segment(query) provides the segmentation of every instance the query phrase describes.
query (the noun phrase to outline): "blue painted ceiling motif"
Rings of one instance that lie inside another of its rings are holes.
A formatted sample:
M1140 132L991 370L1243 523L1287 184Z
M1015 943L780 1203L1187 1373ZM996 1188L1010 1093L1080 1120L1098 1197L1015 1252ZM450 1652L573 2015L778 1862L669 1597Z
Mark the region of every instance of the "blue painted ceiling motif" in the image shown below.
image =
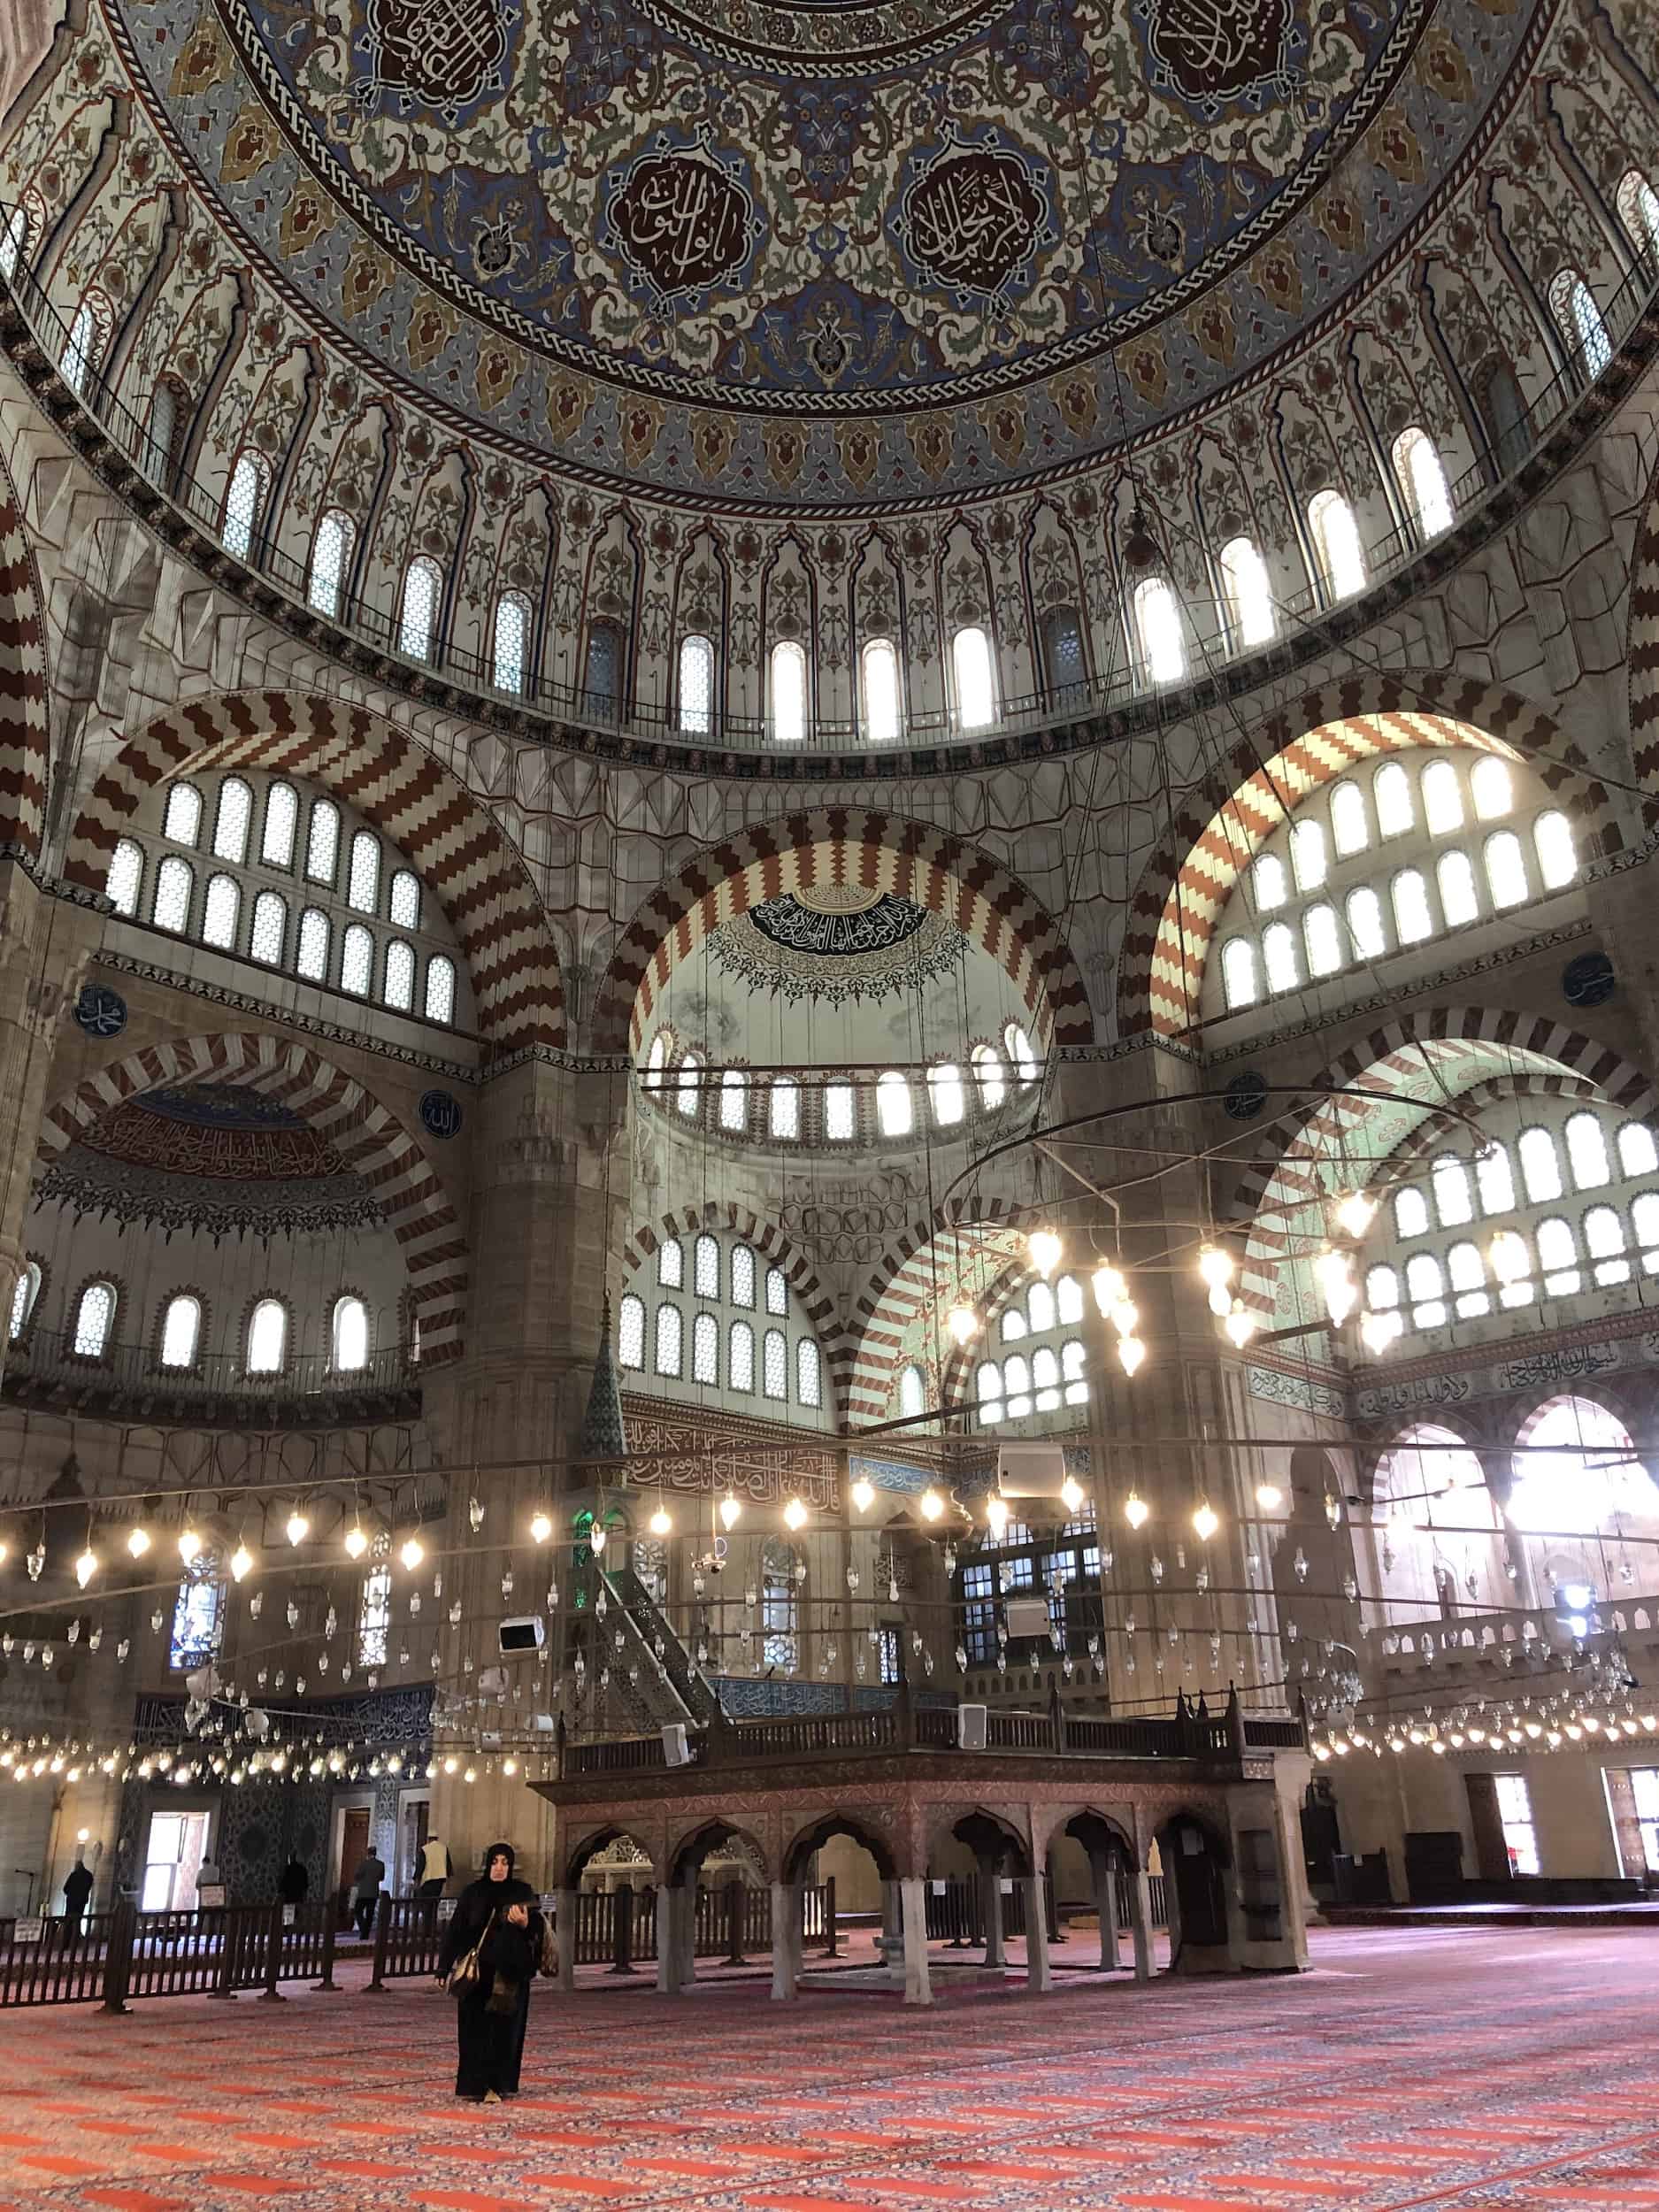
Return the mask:
M941 488L912 413L956 408L957 462L983 487L1000 472L982 419L1016 394L1045 467L1112 444L1243 372L1326 311L1432 203L1505 83L1542 0L116 0L127 48L232 223L348 336L437 397L530 449L665 486L837 498L879 482L884 496ZM1138 374L1124 350L1143 335L1156 350L1156 374ZM879 476L858 423L881 418Z

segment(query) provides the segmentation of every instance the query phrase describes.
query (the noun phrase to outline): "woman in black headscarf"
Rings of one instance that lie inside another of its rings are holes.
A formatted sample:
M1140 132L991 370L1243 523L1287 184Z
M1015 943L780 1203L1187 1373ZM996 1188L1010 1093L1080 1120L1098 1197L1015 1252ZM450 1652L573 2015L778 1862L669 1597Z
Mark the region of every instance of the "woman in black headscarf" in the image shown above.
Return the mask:
M457 1999L458 2062L456 2096L491 2104L518 2095L531 1983L541 1960L543 1928L534 1889L514 1875L514 1852L503 1841L489 1847L483 1875L464 1889L445 1933L437 1971L444 1983L457 1962L481 1940L478 1978Z

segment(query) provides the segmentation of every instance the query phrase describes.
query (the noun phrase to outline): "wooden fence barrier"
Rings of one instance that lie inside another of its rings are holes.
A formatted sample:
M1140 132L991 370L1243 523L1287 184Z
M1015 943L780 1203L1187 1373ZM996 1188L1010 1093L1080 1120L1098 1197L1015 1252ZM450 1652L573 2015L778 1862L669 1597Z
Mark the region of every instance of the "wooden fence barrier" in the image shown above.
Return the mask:
M0 2009L99 2000L109 2012L126 2011L130 1999L191 1994L229 1999L251 1989L276 2000L280 1980L305 1980L333 1989L334 1916L330 1906L252 1905L194 1911L142 1912L124 1899L111 1911L87 1916L78 1924L60 1916L25 1924L0 1927Z

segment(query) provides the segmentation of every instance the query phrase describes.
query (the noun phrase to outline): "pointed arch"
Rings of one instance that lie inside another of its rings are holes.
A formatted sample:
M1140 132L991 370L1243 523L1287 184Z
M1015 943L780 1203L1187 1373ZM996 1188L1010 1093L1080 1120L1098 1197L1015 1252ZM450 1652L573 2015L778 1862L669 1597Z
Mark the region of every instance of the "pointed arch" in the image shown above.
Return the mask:
M1497 753L1527 766L1573 818L1586 857L1609 856L1623 849L1622 832L1608 794L1544 710L1517 695L1452 677L1426 675L1411 679L1355 678L1310 692L1240 741L1183 807L1142 872L1134 895L1118 972L1118 1033L1181 1036L1196 1020L1205 956L1233 890L1249 858L1285 820L1284 797L1294 803L1360 761L1395 750L1463 746Z
M4 460L0 458L0 855L13 855L33 861L40 857L47 793L50 752L44 600L14 487Z
M935 1210L933 1219L911 1225L883 1254L856 1304L848 1351L850 1367L845 1393L849 1423L879 1422L887 1417L895 1376L915 1351L914 1330L935 1302L953 1303L959 1289L973 1289L987 1301L1003 1289L1016 1258L1015 1231L997 1226L1014 1211L1014 1201L970 1197L951 1198ZM942 1266L933 1247L946 1239L951 1255ZM984 1269L983 1291L978 1275Z
M841 881L902 896L943 915L1004 969L1028 1007L1041 1046L1092 1042L1093 1024L1079 969L1056 923L1027 887L980 850L947 833L902 818L849 808L829 808L753 826L692 857L634 916L617 947L599 995L594 1048L603 1054L637 1051L649 1028L654 1005L673 968L692 955L714 928L752 906L790 891Z
M396 1117L353 1078L299 1044L269 1034L227 1034L165 1040L111 1063L51 1104L42 1120L37 1156L48 1161L111 1110L155 1089L204 1081L242 1086L283 1104L326 1137L373 1191L403 1255L420 1326L422 1364L435 1364L458 1357L462 1349L470 1269L468 1247L456 1212L419 1145Z
M488 812L419 738L371 710L301 692L242 692L192 700L136 731L106 765L73 828L64 868L66 879L91 891L103 890L111 854L151 787L188 765L196 772L249 765L307 778L326 787L385 832L432 888L461 945L471 972L480 1035L494 1053L566 1041L557 955L544 910L522 856Z

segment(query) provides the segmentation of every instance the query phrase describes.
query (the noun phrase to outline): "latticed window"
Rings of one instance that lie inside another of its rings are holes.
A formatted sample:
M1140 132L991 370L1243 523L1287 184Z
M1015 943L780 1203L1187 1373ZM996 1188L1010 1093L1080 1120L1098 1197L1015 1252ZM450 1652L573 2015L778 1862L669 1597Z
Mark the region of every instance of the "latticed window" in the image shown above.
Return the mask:
M280 1302L271 1297L257 1302L250 1319L247 1337L246 1366L249 1374L279 1373L287 1358L288 1314Z
M1249 647L1270 642L1275 633L1274 611L1268 572L1258 549L1248 537L1237 536L1225 545L1218 558L1224 593L1233 636L1240 646Z
M79 396L84 397L91 382L98 342L97 320L92 303L84 300L77 309L59 363L59 371L65 383Z
M335 1302L331 1324L332 1364L336 1371L348 1372L363 1371L368 1364L368 1316L363 1300L354 1295L344 1295Z
M680 728L689 735L707 735L711 729L714 685L714 649L710 639L695 634L682 640L679 658L679 706Z
M958 726L965 731L984 726L994 721L995 711L995 689L989 639L982 627L972 626L958 629L952 637L952 666L955 681Z
M881 638L867 641L862 657L866 739L872 743L893 742L900 736L902 715L898 659L895 648L891 639Z
M221 872L209 878L204 905L202 934L204 943L219 949L231 949L235 943L241 905L241 887L234 878Z
M665 1303L657 1309L655 1340L655 1371L659 1377L678 1378L681 1372L682 1356L682 1317L677 1307Z
M753 1327L744 1320L734 1320L729 1332L728 1379L732 1389L747 1393L753 1392L755 1380L755 1340Z
M733 1305L752 1310L756 1302L756 1256L752 1247L741 1243L733 1247L731 1256L730 1298Z
M1150 680L1158 683L1179 681L1185 672L1186 660L1179 603L1167 580L1160 576L1144 578L1135 588L1133 601L1136 641L1142 664Z
M362 1582L357 1642L357 1664L365 1669L378 1669L387 1664L391 1610L391 1571L388 1565L380 1564L372 1568Z
M813 1409L820 1407L822 1392L820 1356L816 1341L803 1335L796 1343L796 1393L798 1403Z
M32 1317L42 1279L41 1268L37 1263L29 1260L19 1272L14 1289L9 1320L9 1339L15 1342L21 1337Z
M661 1286L679 1289L683 1286L684 1254L682 1247L677 1239L668 1238L659 1245L657 1254L657 1283Z
M720 1249L718 1239L711 1234L703 1233L696 1238L694 1248L694 1288L698 1298L711 1299L718 1297L720 1287Z
M527 670L531 614L529 600L518 592L506 592L501 597L496 606L494 644L494 683L497 689L517 695L524 694Z
M298 816L298 795L292 786L280 781L272 783L267 791L261 841L261 858L266 864L285 869L293 864Z
M246 862L252 811L252 791L247 783L238 776L227 777L219 787L211 849L215 856L235 863Z
M327 918L320 910L311 907L304 910L300 918L296 962L297 973L303 979L319 982L326 980L329 958L330 930Z
M704 1311L697 1314L694 1320L692 1375L693 1380L701 1385L718 1385L719 1324L712 1313Z
M360 829L354 833L350 842L347 896L349 904L359 912L374 913L378 906L380 857L379 841L372 832Z
M319 798L313 801L310 813L305 871L308 879L333 885L337 872L341 814L332 801Z
M643 1370L646 1310L643 1300L634 1294L626 1294L621 1300L618 1316L618 1361L623 1369L632 1371Z
M739 1069L726 1068L721 1077L719 1116L721 1128L728 1133L740 1133L746 1130L748 1117L748 1080L744 1071Z
M131 838L119 841L111 859L106 880L106 893L119 914L133 918L137 913L143 867L142 849Z
M309 605L331 619L338 615L343 579L351 545L351 525L339 509L331 509L325 513L315 534L308 585Z
M1571 269L1560 272L1550 288L1549 299L1557 321L1586 376L1592 380L1600 376L1610 364L1613 349L1599 308L1583 279Z
M399 631L399 649L407 657L426 662L432 658L442 590L442 576L435 558L423 554L411 561L404 579Z
M781 1268L772 1267L767 1270L765 1283L765 1309L768 1316L787 1317L788 1310L788 1297L787 1279Z
M455 1010L456 972L454 963L445 955L435 955L428 961L426 979L425 1010L426 1019L447 1025L453 1021Z
M780 1077L772 1079L768 1094L770 1134L775 1140L789 1141L796 1140L799 1134L799 1087L794 1078Z
M151 917L157 927L180 934L187 927L194 884L193 873L188 864L175 855L164 857L157 872Z
M407 1012L412 1010L416 963L414 949L404 940L394 939L387 946L384 973L384 995L387 1005L394 1010Z
M1434 537L1451 526L1454 518L1448 486L1435 447L1422 427L1414 426L1402 432L1394 443L1393 458L1396 476L1420 532L1425 537Z
M773 647L771 664L772 736L777 742L801 743L806 736L808 675L805 650L801 644L794 641L783 641Z
M77 1356L87 1358L100 1358L107 1348L113 1323L117 1302L114 1286L105 1280L88 1285L81 1293L75 1312L73 1348Z
M775 1540L768 1540L762 1554L762 1627L764 1659L768 1665L793 1671L798 1659L795 1555L789 1547Z
M1348 501L1337 490L1327 488L1316 495L1309 508L1309 525L1327 597L1342 600L1363 590L1366 580L1364 559L1356 518Z
M202 1317L201 1302L191 1294L179 1294L169 1300L164 1314L158 1360L164 1369L188 1370L194 1365L199 1344Z
M13 277L22 259L28 238L28 215L25 207L19 204L11 209L0 228L0 275L9 280Z
M763 1391L765 1398L780 1401L787 1399L788 1384L787 1338L781 1330L768 1330L764 1335L763 1349Z
M265 493L266 479L264 464L252 455L245 452L240 456L234 469L225 506L222 538L227 550L239 558L246 558L250 554Z
M388 914L394 926L407 929L418 929L420 924L421 892L419 878L408 868L395 871L391 879Z
M856 1134L856 1102L853 1087L843 1080L826 1084L824 1093L824 1135L828 1141L850 1141Z
M170 786L162 833L168 841L194 847L199 842L204 809L202 794L197 787L189 783L175 783Z
M373 939L369 930L362 924L351 924L345 931L342 945L340 982L342 989L354 995L366 998L371 989L373 968Z

